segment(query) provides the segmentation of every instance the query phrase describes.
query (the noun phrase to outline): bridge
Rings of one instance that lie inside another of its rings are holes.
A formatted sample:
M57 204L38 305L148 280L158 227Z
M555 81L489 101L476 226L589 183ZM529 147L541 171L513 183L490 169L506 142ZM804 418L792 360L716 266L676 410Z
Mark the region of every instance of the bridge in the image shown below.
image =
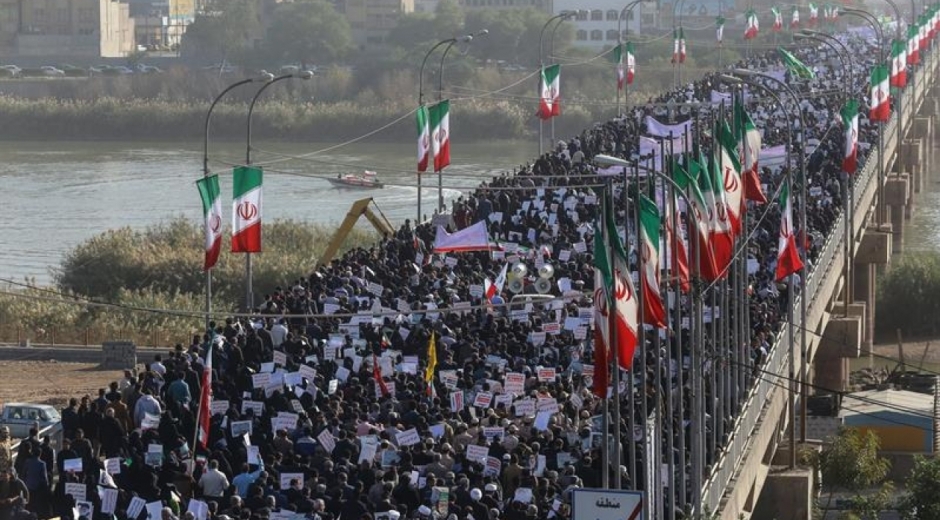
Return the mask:
M848 381L848 360L869 353L873 340L876 305L876 267L889 264L892 254L903 248L905 222L913 215L914 196L925 187L933 159L934 128L940 113L940 88L935 80L939 65L936 53L931 53L903 94L901 122L896 109L883 130L884 154L874 146L864 167L855 177L849 233L845 233L846 211L837 219L805 284L806 312L805 323L795 311L794 322L797 332L791 345L784 325L770 353L762 375L751 390L723 450L707 476L702 489L702 510L714 513L722 520L753 518L785 520L811 518L814 477L809 469L786 470L791 448L787 433L793 414L788 401L788 372L792 355L797 367L806 362L809 384L844 391ZM847 278L844 268L847 252L853 263ZM801 335L805 332L806 352L802 352ZM763 511L761 500L776 507ZM896 138L900 123L902 139ZM799 296L794 304L800 309Z

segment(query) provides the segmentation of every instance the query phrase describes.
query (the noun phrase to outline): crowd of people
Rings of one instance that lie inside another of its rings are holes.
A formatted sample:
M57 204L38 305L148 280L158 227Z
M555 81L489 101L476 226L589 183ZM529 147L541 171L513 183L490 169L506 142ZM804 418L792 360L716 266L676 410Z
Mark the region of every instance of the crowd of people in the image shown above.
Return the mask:
M728 91L711 76L633 108L626 116L596 125L515 171L493 179L453 204L453 225L460 229L484 219L501 251L433 255L434 225L408 223L372 247L353 250L313 273L291 281L265 297L254 316L210 323L211 328L91 396L72 401L62 413L63 440L58 452L35 432L20 444L10 468L0 468L0 520L59 516L76 520L224 520L537 519L570 518L572 490L602 486L600 400L591 393L592 353L590 329L594 275L591 242L599 209L597 166L591 161L598 153L634 158L646 115L681 120L714 116L718 105L707 105L712 93ZM675 403L682 388L685 402L691 399L690 355L697 348L716 356L706 370L706 378L735 350L748 352L740 377L719 389L706 383L706 467L715 462L740 406L759 373L749 369L766 356L785 316L786 292L799 287L800 275L778 284L774 279L780 209L749 203L751 239L746 254L757 266L748 271L748 335L740 345L720 344L716 336L697 346L682 327L637 349L637 361L622 387L624 461L607 471L621 472L624 488L648 490L646 413L667 399L679 413L659 416L658 430L674 432L671 452L660 442L661 462L678 468L671 478L656 477L676 496L670 507L682 518L691 497L690 445L680 451L680 437L690 440L691 405ZM796 53L817 68L816 80L792 79L775 53L760 54L738 65L779 75L800 94L806 128L799 128L761 92L750 92L746 104L767 146L786 144L787 131L808 152L806 209L807 229L800 231L810 264L842 208L842 133L838 115L843 98L839 59L826 48L806 47ZM860 142L873 143L876 127L865 118L869 41L844 37L858 57L852 95L862 100ZM485 279L495 280L506 263L528 267L518 291L504 290L490 305L485 301ZM769 197L789 172L783 164L762 168L761 180ZM550 298L539 295L534 284L543 265L552 265ZM199 414L212 414L206 446L194 450ZM209 410L197 406L210 356L212 399ZM632 227L629 210L620 201L616 210L625 235ZM674 298L689 312L687 295Z

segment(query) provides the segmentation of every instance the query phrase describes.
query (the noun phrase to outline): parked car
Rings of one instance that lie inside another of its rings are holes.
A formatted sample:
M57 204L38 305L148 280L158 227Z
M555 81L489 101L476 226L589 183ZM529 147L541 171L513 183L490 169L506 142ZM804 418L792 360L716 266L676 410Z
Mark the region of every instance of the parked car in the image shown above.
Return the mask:
M89 71L83 68L79 67L69 64L62 64L57 67L64 72L66 76L73 77L79 77L88 75Z
M22 73L22 69L15 65L2 65L0 68L10 72L13 77L19 77Z
M164 72L159 67L148 65L142 64L138 64L137 68L138 72L145 74L154 74Z
M111 66L101 73L104 75L120 76L123 75L130 75L134 73L133 69L125 66Z
M18 439L28 437L30 428L37 425L40 430L61 422L61 416L55 408L49 405L26 403L8 403L4 407L0 416L0 426L8 427L12 437Z
M233 74L237 72L236 67L230 65L225 63L221 63L219 64L209 65L201 68L208 73L222 75Z
M98 65L88 68L89 75L101 75L105 73L111 67L108 65Z
M65 76L65 72L62 70L53 66L47 66L49 65L40 67L40 72L41 70L42 75L54 77Z

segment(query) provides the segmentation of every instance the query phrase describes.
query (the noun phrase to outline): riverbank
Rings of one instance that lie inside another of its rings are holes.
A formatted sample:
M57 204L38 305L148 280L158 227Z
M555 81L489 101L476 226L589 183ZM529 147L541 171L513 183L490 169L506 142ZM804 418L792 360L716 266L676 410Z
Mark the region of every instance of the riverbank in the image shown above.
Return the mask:
M202 140L206 103L151 100L130 100L106 97L91 101L75 101L59 99L32 100L0 96L0 140L15 141L51 140L72 141L159 141ZM300 103L274 101L257 105L253 117L253 132L256 136L285 142L340 141L368 135L371 141L399 143L414 141L415 136L414 107L405 104L362 106L353 102L321 103ZM452 103L451 128L456 140L473 141L528 138L538 130L533 107L508 101L462 100ZM244 139L246 106L240 103L218 105L213 114L212 138L222 140ZM572 106L566 106L564 116L556 119L555 130L557 135L566 136L575 135L595 121L608 119L607 108Z

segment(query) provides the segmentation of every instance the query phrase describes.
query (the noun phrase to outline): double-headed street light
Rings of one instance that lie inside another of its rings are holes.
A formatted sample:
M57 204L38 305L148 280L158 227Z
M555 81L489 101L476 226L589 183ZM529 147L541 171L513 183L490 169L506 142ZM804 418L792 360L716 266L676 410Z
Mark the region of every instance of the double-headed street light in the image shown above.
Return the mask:
M208 177L210 173L208 149L211 117L215 107L226 94L238 87L244 85L251 83L270 83L274 78L273 74L263 72L257 77L244 79L230 85L214 98L206 114L204 125L203 170L204 177ZM211 317L211 302L212 284L211 269L207 269L205 281L205 326L208 332Z
M555 32L560 24L566 20L573 18L589 11L582 9L570 11L565 11L548 19L541 29L539 38L538 55L540 72L544 70L545 64L543 57L543 43L545 31L551 24L556 23L555 27L553 28L550 40L550 58L554 60L554 40ZM539 155L541 156L543 152L543 121L540 117L539 124ZM552 119L551 134L551 138L554 143L554 119ZM541 91L538 95L541 96Z
M252 148L251 144L252 140L252 119L254 108L258 99L267 88L280 81L291 79L297 79L308 80L313 77L313 72L305 70L296 73L281 75L270 80L260 87L253 97L249 105L246 124L246 165L252 164L251 154ZM253 307L252 268L252 253L246 252L246 312L250 312Z

